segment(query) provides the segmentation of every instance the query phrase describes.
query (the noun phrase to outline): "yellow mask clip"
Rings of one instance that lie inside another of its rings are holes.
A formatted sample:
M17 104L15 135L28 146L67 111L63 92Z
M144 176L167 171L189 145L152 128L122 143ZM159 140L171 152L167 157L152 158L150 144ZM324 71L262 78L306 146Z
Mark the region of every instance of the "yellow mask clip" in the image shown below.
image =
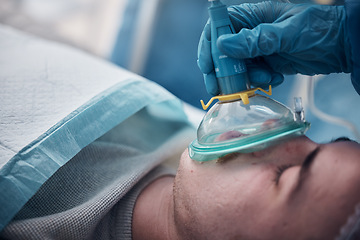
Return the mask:
M242 100L244 104L248 104L249 102L249 97L253 96L255 95L255 91L259 90L267 94L268 95L272 95L272 89L270 84L269 86L269 90L267 91L261 88L255 88L248 90L232 94L215 96L216 97L212 97L206 105L205 105L203 100L200 100L202 106L205 111L211 104L215 99L217 99L220 101Z

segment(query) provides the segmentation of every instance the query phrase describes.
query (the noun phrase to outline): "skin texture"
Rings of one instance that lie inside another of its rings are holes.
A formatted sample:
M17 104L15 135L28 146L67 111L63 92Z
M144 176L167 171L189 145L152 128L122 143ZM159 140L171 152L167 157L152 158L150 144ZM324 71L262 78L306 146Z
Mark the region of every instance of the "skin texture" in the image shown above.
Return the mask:
M166 189L168 202L163 208L168 209L165 216L154 208L142 209L149 214L153 211L153 226L158 221L166 220L167 224L160 224L166 228L161 230L167 234L163 239L205 239L332 239L337 236L341 227L352 213L356 204L360 201L360 194L358 190L360 183L360 145L353 142L338 142L326 144L317 144L304 137L300 137L262 151L248 154L231 154L220 160L201 163L191 160L186 150L180 161L180 165L173 185L172 180L154 190L154 194L159 198L161 194L155 194L161 189ZM306 168L301 166L309 155L314 157L312 162L307 161ZM150 201L149 187L143 191L149 198L145 201ZM134 220L133 232L139 230ZM147 231L145 222L141 231ZM135 213L140 204L136 203ZM136 219L143 214L139 211ZM152 239L149 234L147 239Z
M132 232L134 240L139 239L175 239L171 236L176 236L174 220L174 215L172 187L175 178L171 176L167 176L158 179L153 182L142 191L136 202L133 218Z

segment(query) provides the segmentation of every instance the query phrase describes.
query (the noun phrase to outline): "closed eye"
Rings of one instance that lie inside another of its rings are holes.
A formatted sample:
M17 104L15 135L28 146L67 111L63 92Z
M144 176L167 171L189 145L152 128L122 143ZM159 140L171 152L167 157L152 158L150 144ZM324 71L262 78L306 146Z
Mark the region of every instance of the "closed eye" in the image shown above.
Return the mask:
M276 172L275 172L276 174L274 180L274 181L276 184L277 185L278 185L280 177L285 170L295 165L291 164L287 164L285 165L281 165L276 168Z
M320 147L317 147L317 148L310 152L306 157L302 165L301 164L300 176L300 180L302 180L306 174L307 170L308 171L311 164L314 160L316 156L320 150ZM276 175L274 180L277 186L279 182L279 180L283 172L294 165L292 164L284 164L286 165L281 165L277 167L276 171ZM299 181L299 185L301 182L302 181Z
M348 138L349 137L341 137L334 139L331 141L330 142L330 143L341 142L353 142L357 143L357 142L353 140Z

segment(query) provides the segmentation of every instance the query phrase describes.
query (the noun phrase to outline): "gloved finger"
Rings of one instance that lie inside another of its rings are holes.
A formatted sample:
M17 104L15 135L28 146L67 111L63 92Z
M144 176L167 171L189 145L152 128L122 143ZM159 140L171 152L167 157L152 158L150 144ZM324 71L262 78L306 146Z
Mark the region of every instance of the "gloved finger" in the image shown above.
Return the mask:
M281 15L283 13L289 12L294 5L295 4L276 2L278 1L262 1L264 2L252 3L245 3L238 5L229 7L228 11L234 28L238 32L243 28L253 29L260 24L265 23L272 23L276 21Z
M268 16L267 12L269 9L273 9L272 5L276 3L272 2L263 2L258 4L250 3L245 3L235 6L230 6L228 9L230 19L236 32L239 32L243 28L253 29L259 24L267 22L271 22Z
M254 87L259 87L267 90L270 84L273 88L279 85L284 81L284 77L282 74L265 70L266 69L262 69L258 68L260 69L252 69L248 71L249 76L250 80L250 84Z
M252 29L243 29L237 34L228 34L220 36L217 41L217 45L220 50L225 54L231 57L243 59L248 58L252 58L260 56L266 56L283 51L284 49L288 48L288 45L283 43L288 43L292 37L292 33L283 34L283 29L277 24L259 24L256 28Z
M198 58L197 63L201 71L205 74L207 74L214 70L213 63L211 52L211 30L210 23L208 20L208 22L205 26L203 31L201 35L198 47Z
M261 68L248 68L247 72L249 77L250 83L253 87L260 87L265 85L269 85L269 84L271 81L271 74L268 70Z
M204 78L206 89L209 94L214 96L219 94L219 89L218 84L216 78L215 72L213 71L208 74L204 74Z
M257 58L255 59L247 59L246 62L249 76L251 85L255 87L268 88L269 85L272 85L273 87L277 86L282 83L284 79L283 75L272 70L262 59L263 58Z
M271 86L274 87L275 87L283 83L284 79L284 77L281 73L273 72L271 77L272 79L270 83Z
M271 74L270 69L264 61L262 57L258 57L258 58L249 59L245 59L245 63L247 67L247 70L251 85L255 87L259 87L264 85L268 85L271 81Z

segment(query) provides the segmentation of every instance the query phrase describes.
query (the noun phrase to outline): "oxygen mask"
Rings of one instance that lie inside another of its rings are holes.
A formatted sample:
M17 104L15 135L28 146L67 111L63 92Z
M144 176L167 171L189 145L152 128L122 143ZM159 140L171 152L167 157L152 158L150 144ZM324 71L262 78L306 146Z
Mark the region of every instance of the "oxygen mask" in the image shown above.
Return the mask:
M213 160L233 152L238 152L247 153L261 150L265 148L285 140L291 137L303 135L309 127L309 123L305 121L301 98L295 98L295 109L293 111L284 105L266 96L254 93L255 90L267 91L260 89L253 89L246 92L252 95L245 95L245 101L241 98L239 92L237 100L229 100L229 96L217 96L218 102L213 105L203 118L197 130L197 139L192 142L189 147L189 154L192 159L199 161L204 161ZM231 98L235 98L237 94L232 94ZM267 93L271 94L271 86Z
M189 154L192 159L199 161L206 161L213 160L233 152L240 152L247 153L261 150L290 137L303 135L309 127L311 125L305 121L302 107L301 98L295 98L295 110L293 111L284 105L266 96L255 93L256 91L260 91L269 95L273 93L270 85L268 91L260 88L250 89L245 65L243 61L238 59L234 59L221 54L216 45L217 38L222 34L234 33L226 8L219 0L211 1L209 9L211 24L211 48L215 71L219 87L222 94L211 99L206 105L201 101L204 111L208 108L214 100L218 100L205 115L198 128L197 133L197 139L192 142L189 147Z

